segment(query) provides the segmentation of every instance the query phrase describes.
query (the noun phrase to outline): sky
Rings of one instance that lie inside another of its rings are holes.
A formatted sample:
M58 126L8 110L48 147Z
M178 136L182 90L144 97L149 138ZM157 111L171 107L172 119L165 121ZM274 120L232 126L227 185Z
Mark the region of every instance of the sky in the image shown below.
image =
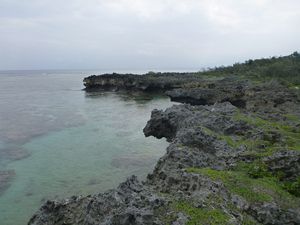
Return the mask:
M19 69L136 69L151 70L168 69L172 70L183 69L192 69L199 70L203 68L231 64L249 59L283 55L287 55L300 50L300 0L294 0L127 0L0 0L0 70Z

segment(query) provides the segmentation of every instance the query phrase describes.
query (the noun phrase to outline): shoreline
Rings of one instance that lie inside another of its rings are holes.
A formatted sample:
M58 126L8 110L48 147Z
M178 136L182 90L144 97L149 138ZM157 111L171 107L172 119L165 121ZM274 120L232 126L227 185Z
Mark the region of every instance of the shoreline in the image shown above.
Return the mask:
M135 176L130 177L116 189L100 194L85 197L77 196L61 201L47 201L31 219L29 224L42 224L46 222L50 224L190 224L200 220L205 224L241 224L245 223L296 224L300 222L300 199L293 195L293 190L283 188L284 182L293 182L299 174L300 152L296 150L298 143L298 136L294 137L299 119L298 100L296 93L278 83L262 83L257 85L249 81L227 78L215 81L192 77L188 79L176 79L177 75L159 76L155 80L155 75L151 74L147 77L128 75L122 76L113 74L109 75L85 78L86 87L101 90L151 91L156 90L166 91L173 101L185 103L173 106L164 111L154 110L144 130L144 136L165 137L170 144L165 155L158 161L153 173L149 174L145 182L139 182ZM287 144L284 140L296 138L296 143ZM278 173L283 174L281 178L276 177Z
M166 138L169 143L165 155L159 159L152 173L148 174L146 180L141 182L133 175L115 189L106 192L84 197L76 196L69 199L47 201L31 219L28 225L56 224L93 225L99 224L148 225L221 224L300 224L300 131L299 54L296 52L288 56L267 59L249 60L242 64L212 69L207 71L192 73L150 73L142 75L126 74L106 74L84 78L85 91L93 91L164 92L172 101L183 103L169 107L165 110L154 109L143 131L146 137Z

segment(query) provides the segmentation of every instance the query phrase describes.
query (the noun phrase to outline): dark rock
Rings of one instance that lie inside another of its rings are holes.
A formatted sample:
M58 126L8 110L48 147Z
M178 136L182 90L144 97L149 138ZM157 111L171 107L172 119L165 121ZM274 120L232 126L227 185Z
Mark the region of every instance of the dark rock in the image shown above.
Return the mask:
M185 85L193 84L201 82L203 80L198 76L193 75L195 74L189 73L161 73L140 75L130 74L118 74L114 73L112 74L106 74L95 76L95 75L88 77L84 78L84 83L86 90L91 91L97 89L105 89L117 91L118 90L130 90L153 91L163 91L181 87Z
M280 173L281 177L281 179L288 180L296 180L297 178L300 174L300 153L299 151L285 150L286 151L281 151L277 152L271 156L264 158L264 161L267 165L269 170L274 173Z
M218 102L229 102L233 105L239 108L246 108L246 102L245 95L246 91L249 87L250 83L244 81L234 80L230 78L226 78L224 79L215 81L215 83L211 84L206 87L194 88L184 88L172 90L167 92L167 94L171 99L172 101L176 101L184 103L188 103L194 105L211 105Z
M41 207L40 211L33 216L29 222L29 224L52 224L58 225L67 224L78 225L87 224L91 225L102 224L118 224L122 225L133 224L141 225L146 224L163 224L154 215L154 209L165 205L166 201L164 197L159 196L148 188L142 185L134 175L125 182L120 184L120 185L116 190L112 190L105 193L87 197L73 197L73 198L61 201L48 201Z
M195 88L193 89L176 89L171 91L167 91L166 94L170 97L171 101L179 102L184 103L188 103L194 105L211 105L215 103L219 100L218 97L221 93L218 91L210 89L205 89Z
M290 209L286 210L282 209L277 205L274 203L265 203L262 205L256 205L254 204L250 206L249 213L253 215L260 223L265 224L280 224L295 225L300 224L300 216L299 209Z

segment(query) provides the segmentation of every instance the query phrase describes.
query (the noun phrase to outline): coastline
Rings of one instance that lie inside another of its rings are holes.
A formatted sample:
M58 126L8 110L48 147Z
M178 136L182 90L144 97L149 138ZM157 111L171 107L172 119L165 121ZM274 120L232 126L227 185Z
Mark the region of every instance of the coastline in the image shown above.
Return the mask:
M298 150L299 138L299 99L294 91L277 82L260 83L256 84L249 80L231 78L217 79L204 79L193 74L186 79L183 74L161 74L157 76L153 74L141 76L112 74L108 75L87 77L84 81L87 91L103 90L152 91L159 90L166 93L174 101L185 103L173 106L164 111L154 110L144 130L144 136L165 137L170 144L165 155L159 160L153 172L149 174L145 182L140 182L134 175L114 190L100 194L84 197L79 196L60 201L47 201L31 219L28 224L187 224L195 224L198 220L205 224L300 224L300 200L291 189L285 188L284 184L296 181L300 171L300 154Z

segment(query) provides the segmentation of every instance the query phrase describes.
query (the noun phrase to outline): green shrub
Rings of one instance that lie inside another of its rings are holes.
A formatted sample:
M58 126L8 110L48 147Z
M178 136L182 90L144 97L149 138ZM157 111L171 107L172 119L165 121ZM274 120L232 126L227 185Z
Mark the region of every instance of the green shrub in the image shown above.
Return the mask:
M247 172L248 175L253 178L257 178L270 177L271 175L269 171L268 170L267 165L260 161L257 162L249 164L249 166Z
M284 188L285 189L290 193L296 196L296 197L300 197L300 175L297 180L293 182L285 182L283 186Z

